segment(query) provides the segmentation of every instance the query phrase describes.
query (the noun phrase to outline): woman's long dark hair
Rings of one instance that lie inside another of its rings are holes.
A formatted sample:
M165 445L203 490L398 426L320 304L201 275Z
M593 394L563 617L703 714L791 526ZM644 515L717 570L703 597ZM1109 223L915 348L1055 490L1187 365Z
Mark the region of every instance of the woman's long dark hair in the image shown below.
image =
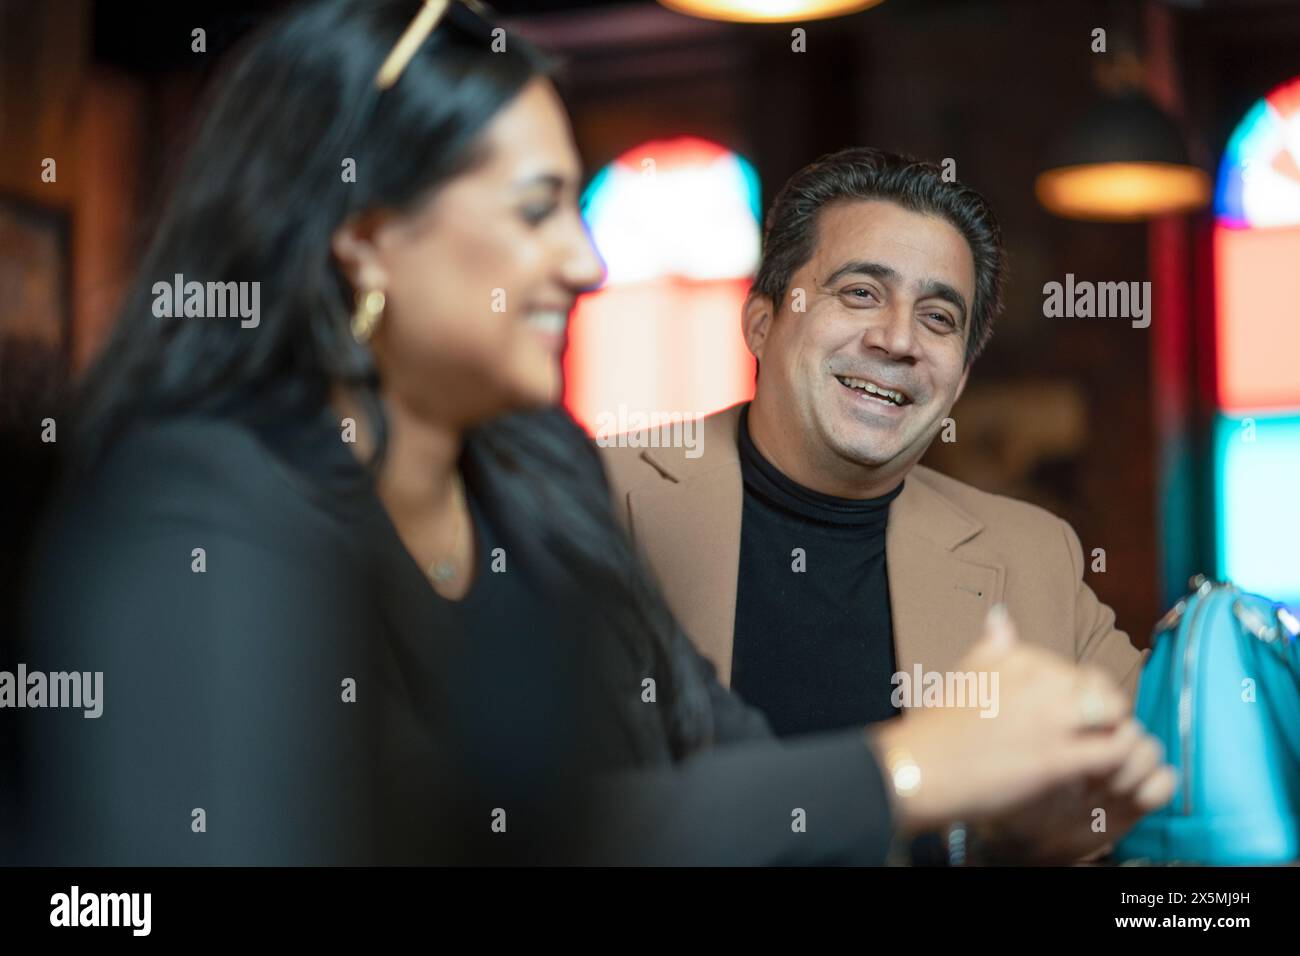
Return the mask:
M549 64L521 38L510 34L505 51L491 50L492 26L456 3L390 89L380 92L373 84L379 66L419 9L418 0L321 0L293 10L255 37L220 83L108 343L84 382L77 420L78 458L92 464L124 429L144 417L192 413L280 419L322 410L333 385L342 385L361 399L382 451L386 432L374 359L350 335L351 290L331 257L330 237L349 215L369 208L409 209L478 159L475 141L491 117ZM613 520L600 463L585 435L562 410L506 415L468 434L464 460L467 483L491 515L507 513L511 536L545 555L549 589L585 601L601 625L593 639L622 641L644 673L657 676L660 706L624 710L658 714L675 757L705 745L712 733L707 693L690 659L671 650L680 638L674 622ZM206 282L260 282L260 325L248 330L235 321L155 316L153 283L170 282L176 274ZM645 754L654 749L643 727L631 733ZM343 178L344 160L355 161L355 182Z

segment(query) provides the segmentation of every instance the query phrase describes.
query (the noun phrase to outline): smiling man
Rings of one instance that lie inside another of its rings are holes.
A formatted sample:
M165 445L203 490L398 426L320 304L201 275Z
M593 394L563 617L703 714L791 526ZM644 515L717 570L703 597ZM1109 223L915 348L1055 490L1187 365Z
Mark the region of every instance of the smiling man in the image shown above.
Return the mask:
M653 570L683 627L736 691L763 711L779 735L828 730L890 717L915 700L900 699L900 675L947 675L979 636L986 613L996 603L1005 603L1023 638L1105 671L1133 693L1142 659L1085 582L1081 544L1068 524L1037 507L981 491L916 464L949 416L999 311L1004 259L996 217L980 195L944 178L940 167L861 147L832 154L798 172L777 196L766 222L763 260L743 313L743 334L759 365L755 399L705 419L702 456L650 441L603 449L620 518Z

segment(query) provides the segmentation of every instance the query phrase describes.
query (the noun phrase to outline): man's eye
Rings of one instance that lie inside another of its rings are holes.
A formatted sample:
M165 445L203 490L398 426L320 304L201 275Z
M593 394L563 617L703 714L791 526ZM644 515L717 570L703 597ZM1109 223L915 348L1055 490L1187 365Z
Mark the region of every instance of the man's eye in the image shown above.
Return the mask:
M955 321L945 313L930 313L926 316L948 327L955 328Z
M865 300L876 297L872 289L862 288L847 289L845 293L854 298Z

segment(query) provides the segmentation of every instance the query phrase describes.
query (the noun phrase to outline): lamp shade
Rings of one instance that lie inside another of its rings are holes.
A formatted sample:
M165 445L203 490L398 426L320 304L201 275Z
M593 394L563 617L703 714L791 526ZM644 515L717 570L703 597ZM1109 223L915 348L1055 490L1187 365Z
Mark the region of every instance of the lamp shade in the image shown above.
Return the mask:
M678 12L703 18L739 22L777 22L813 20L851 14L879 4L884 0L659 0L663 6Z
M1132 221L1199 208L1207 204L1212 192L1210 175L1190 163L1182 135L1172 119L1143 94L1132 92L1105 97L1059 140L1051 154L1049 168L1037 177L1035 191L1044 208L1066 218L1105 221Z

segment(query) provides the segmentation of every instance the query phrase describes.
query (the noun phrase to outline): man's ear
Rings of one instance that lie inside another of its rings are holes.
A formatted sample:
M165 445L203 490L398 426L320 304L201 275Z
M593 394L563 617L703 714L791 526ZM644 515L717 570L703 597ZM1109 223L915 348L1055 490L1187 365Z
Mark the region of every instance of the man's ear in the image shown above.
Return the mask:
M752 292L745 302L742 314L742 332L749 350L757 360L761 360L763 348L775 314L774 304L768 296Z
M331 237L331 250L342 273L355 290L385 289L388 279L387 272L380 260L376 238L385 217L380 214L371 212L354 214L335 230Z

